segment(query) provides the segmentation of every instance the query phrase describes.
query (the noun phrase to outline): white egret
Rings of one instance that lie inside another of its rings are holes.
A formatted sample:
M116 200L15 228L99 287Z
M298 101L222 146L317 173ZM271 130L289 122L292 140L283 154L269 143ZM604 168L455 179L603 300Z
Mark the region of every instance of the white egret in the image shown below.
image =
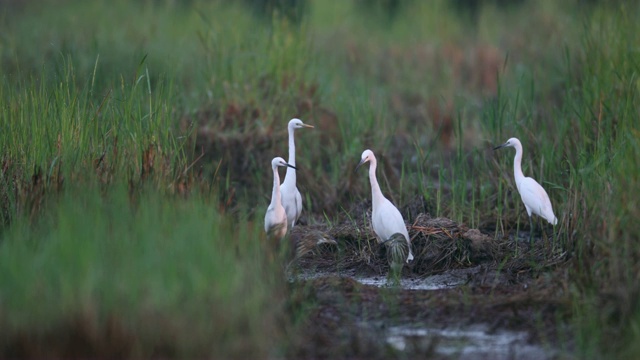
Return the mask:
M382 193L375 174L377 163L374 153L370 150L366 150L362 153L361 160L356 169L366 162L370 162L369 175L372 193L372 223L373 229L380 241L384 243L392 239L393 234L400 233L405 238L409 248L406 262L413 260L409 235L401 213Z
M303 128L313 128L313 126L304 123L299 119L295 118L289 121L288 126L289 156L288 163L292 167L287 169L285 179L280 187L282 202L287 215L289 228L293 228L300 216L302 211L302 197L296 186L296 169L294 133L296 129Z
M285 166L296 169L295 167L289 164L281 157L275 157L271 163L273 174L273 186L271 202L265 215L265 231L270 238L274 238L278 240L282 239L285 235L287 231L287 215L283 206L280 191L280 179L278 171L278 167Z
M529 218L531 230L530 238L533 231L533 224L531 214L535 214L547 220L551 225L557 225L557 219L554 214L550 200L548 195L542 186L532 178L524 176L521 167L522 156L523 150L521 142L516 138L510 138L507 142L494 148L494 150L506 147L514 147L516 150L514 161L514 175L517 188L526 209Z

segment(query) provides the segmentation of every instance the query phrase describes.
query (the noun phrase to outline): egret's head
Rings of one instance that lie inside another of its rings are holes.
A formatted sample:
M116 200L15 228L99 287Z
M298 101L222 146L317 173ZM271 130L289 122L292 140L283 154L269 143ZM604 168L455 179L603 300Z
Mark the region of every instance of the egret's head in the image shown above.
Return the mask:
M297 168L289 164L281 157L275 157L272 161L272 168L275 169L278 167L290 167L294 169L298 169Z
M520 141L516 138L515 137L507 140L508 141L503 144L495 147L494 148L493 150L495 150L506 147L516 147L516 144L520 144Z
M356 170L362 165L367 162L371 161L375 159L375 155L374 154L371 150L367 149L362 153L360 162L356 168Z
M297 129L306 127L307 128L313 128L313 126L308 124L302 123L304 122L299 119L295 118L291 120L290 119L288 126L289 129Z

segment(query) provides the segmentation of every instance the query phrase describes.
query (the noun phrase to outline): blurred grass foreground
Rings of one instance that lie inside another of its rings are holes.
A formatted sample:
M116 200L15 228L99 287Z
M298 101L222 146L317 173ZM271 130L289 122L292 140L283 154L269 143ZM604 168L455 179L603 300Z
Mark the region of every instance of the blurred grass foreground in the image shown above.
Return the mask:
M583 0L460 1L362 0L340 1L302 0L186 1L169 0L59 1L0 1L0 183L0 353L4 357L182 357L255 358L288 357L307 310L315 305L293 297L281 264L268 258L261 224L271 187L270 159L286 155L286 122L297 116L316 128L298 136L298 182L306 202L302 221L308 224L335 220L369 197L368 183L352 172L363 149L372 148L380 158L381 186L397 205L419 204L419 210L458 221L492 234L513 232L528 221L512 180L512 156L495 156L489 149L515 135L525 143L524 173L539 180L549 192L560 222L555 235L569 261L552 275L572 302L558 315L558 329L567 329L568 347L580 358L640 358L640 211L639 203L640 116L640 6L634 2Z

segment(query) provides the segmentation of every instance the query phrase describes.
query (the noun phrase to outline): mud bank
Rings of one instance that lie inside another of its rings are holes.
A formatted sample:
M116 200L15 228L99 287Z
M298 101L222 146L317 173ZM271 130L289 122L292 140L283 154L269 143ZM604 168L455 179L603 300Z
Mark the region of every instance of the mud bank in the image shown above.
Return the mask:
M423 357L445 359L570 359L571 342L568 335L560 330L562 319L570 313L570 302L564 290L563 276L554 276L565 256L551 240L541 237L528 241L528 233L508 234L494 238L486 231L466 228L447 219L418 215L410 229L415 260L405 266L399 283L393 284L387 280L388 268L384 251L368 234L367 223L324 228L315 227L308 232L336 239L336 244L315 249L291 264L288 275L293 291L293 300L314 304L291 349L292 358L320 357L387 358ZM305 226L296 230L304 236Z

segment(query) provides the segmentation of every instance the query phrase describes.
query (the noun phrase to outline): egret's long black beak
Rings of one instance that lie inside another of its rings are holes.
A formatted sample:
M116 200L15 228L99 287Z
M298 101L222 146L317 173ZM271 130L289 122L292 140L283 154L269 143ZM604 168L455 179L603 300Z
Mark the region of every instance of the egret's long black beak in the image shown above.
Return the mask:
M493 148L494 151L504 147L507 146L507 143L504 143L504 144L497 146Z
M359 163L354 170L354 172L357 171L359 167L365 163L365 159L362 159Z
M286 166L294 169L296 170L298 169L294 166L287 163Z

